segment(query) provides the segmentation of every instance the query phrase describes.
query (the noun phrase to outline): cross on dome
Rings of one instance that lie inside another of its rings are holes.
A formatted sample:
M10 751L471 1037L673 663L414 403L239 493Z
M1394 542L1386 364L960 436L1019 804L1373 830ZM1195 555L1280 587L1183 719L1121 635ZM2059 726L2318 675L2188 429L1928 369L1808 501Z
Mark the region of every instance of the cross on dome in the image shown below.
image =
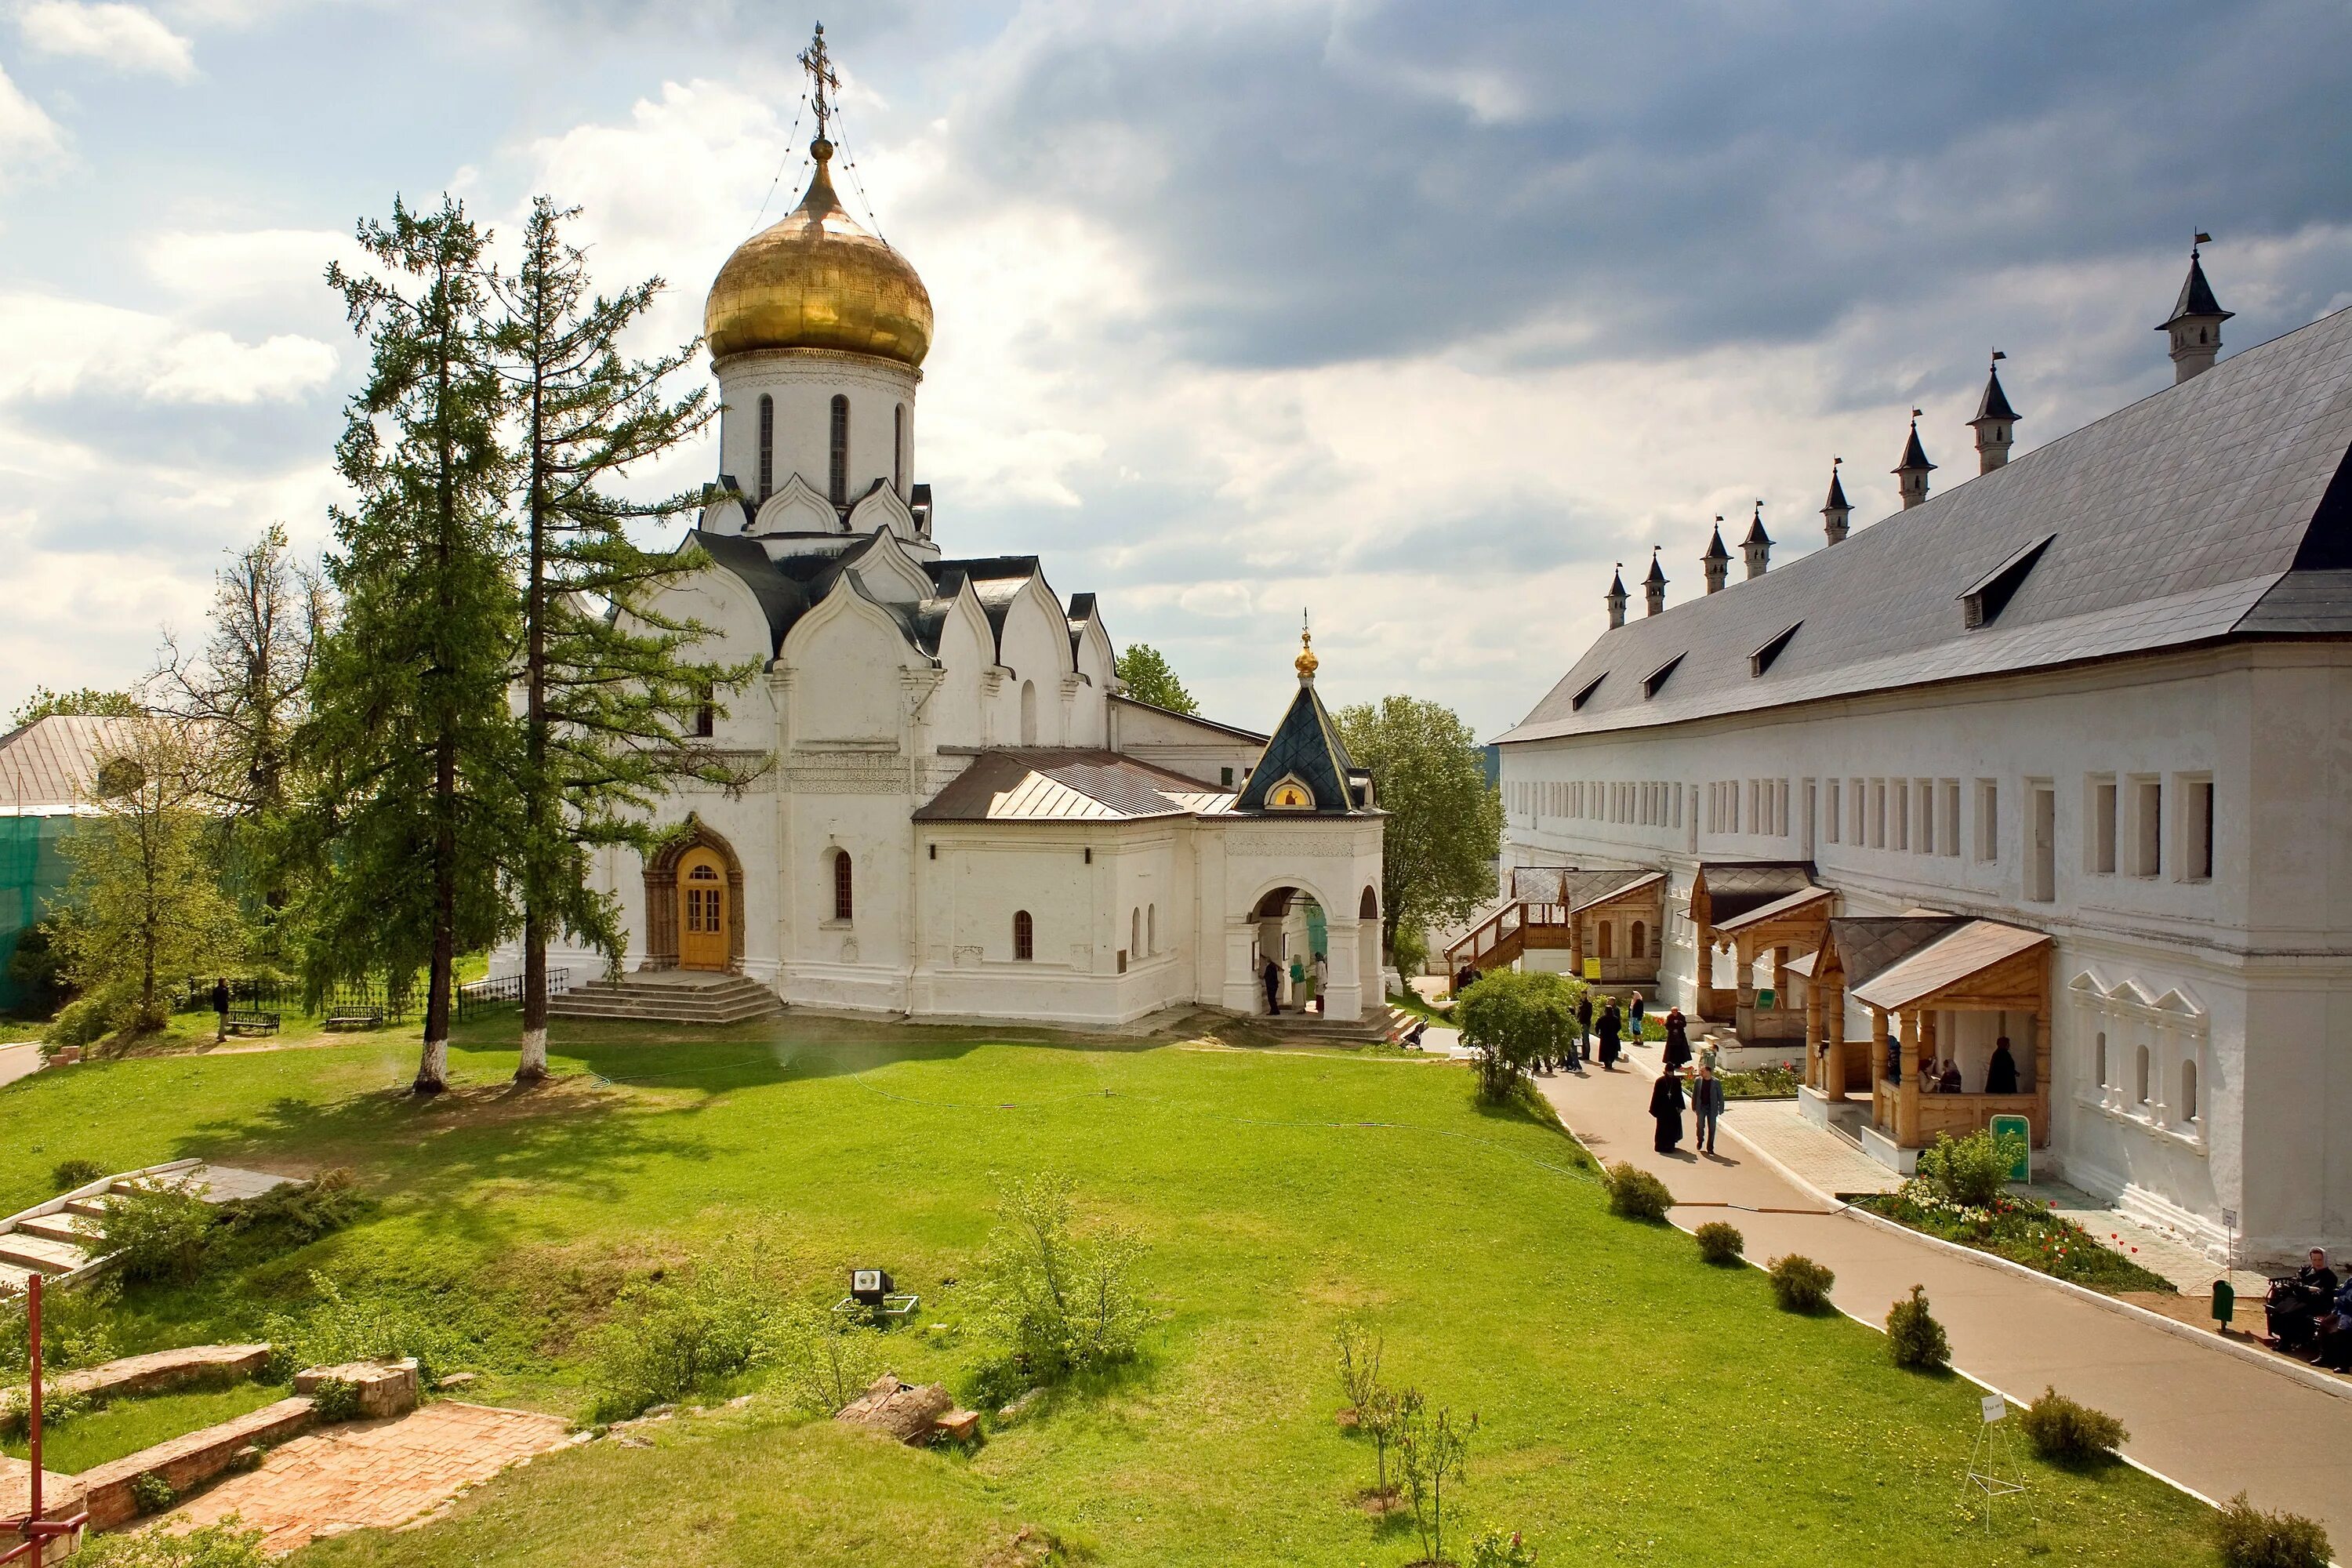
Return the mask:
M811 78L813 107L816 121L815 142L829 146L827 130L831 109L827 95L829 89L836 93L841 83L831 64L823 26L820 20L815 24L812 44L798 56L798 60Z

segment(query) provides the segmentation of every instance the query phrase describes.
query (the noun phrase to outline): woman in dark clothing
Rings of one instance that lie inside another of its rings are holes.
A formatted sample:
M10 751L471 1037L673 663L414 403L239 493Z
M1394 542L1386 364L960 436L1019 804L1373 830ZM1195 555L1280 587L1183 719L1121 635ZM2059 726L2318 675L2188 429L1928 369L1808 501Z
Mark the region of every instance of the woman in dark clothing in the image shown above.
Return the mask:
M2009 1037L2000 1037L1989 1066L1985 1091L1989 1094L2013 1094L2018 1092L2018 1071Z
M1678 1071L1692 1059L1692 1051L1684 1027L1677 1021L1680 1016L1679 1013L1670 1016L1667 1025L1662 1061L1664 1068L1669 1073Z
M1590 1040L1593 1020L1593 1008L1590 991L1580 991L1577 1005L1578 1035L1574 1055L1574 1065L1580 1067L1589 1055Z
M1622 1022L1615 1002L1612 1001L1605 1005L1597 1021L1596 1027L1599 1037L1599 1057L1604 1069L1613 1071L1613 1067L1620 1055L1620 1036Z
M1649 1110L1657 1123L1654 1146L1656 1152L1664 1153L1676 1152L1684 1132L1683 1119L1685 1099L1680 1075L1670 1072L1662 1075L1654 1083Z

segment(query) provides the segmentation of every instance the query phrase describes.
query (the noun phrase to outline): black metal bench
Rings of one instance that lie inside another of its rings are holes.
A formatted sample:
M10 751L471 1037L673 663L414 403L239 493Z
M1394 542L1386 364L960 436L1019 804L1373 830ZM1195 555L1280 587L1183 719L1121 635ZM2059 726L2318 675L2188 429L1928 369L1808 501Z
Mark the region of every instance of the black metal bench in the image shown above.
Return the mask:
M232 1010L226 1015L225 1031L231 1035L269 1036L279 1032L281 1018L279 1013L256 1010Z
M336 1008L329 1012L323 1021L322 1027L327 1030L371 1030L382 1027L384 1021L384 1008L381 1005L353 1005Z

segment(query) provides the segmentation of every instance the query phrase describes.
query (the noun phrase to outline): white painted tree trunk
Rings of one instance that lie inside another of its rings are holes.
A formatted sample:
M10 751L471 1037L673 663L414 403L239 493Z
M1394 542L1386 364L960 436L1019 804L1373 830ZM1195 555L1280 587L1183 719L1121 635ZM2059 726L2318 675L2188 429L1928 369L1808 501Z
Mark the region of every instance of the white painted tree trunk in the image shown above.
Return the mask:
M520 1056L515 1077L518 1081L533 1081L545 1078L548 1073L548 1035L544 1028L524 1030L521 1037Z
M447 1064L448 1040L445 1038L425 1041L417 1075L413 1089L416 1093L432 1094L440 1092L447 1089Z

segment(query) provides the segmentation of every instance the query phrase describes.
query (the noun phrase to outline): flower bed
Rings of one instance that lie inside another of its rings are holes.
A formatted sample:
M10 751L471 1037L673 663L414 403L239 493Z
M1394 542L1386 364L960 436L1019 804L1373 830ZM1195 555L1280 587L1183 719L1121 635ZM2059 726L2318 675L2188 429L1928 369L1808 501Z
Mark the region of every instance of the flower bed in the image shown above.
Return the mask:
M1803 1082L1802 1073L1792 1060L1742 1071L1728 1071L1721 1074L1726 1099L1730 1100L1777 1098L1793 1098Z
M1859 1206L1920 1232L1999 1256L2063 1279L2111 1294L2131 1291L2174 1292L2173 1283L2100 1243L2078 1225L2053 1213L2047 1205L2006 1194L1997 1196L1987 1205L1968 1205L1942 1196L1914 1179L1895 1192L1856 1200Z

